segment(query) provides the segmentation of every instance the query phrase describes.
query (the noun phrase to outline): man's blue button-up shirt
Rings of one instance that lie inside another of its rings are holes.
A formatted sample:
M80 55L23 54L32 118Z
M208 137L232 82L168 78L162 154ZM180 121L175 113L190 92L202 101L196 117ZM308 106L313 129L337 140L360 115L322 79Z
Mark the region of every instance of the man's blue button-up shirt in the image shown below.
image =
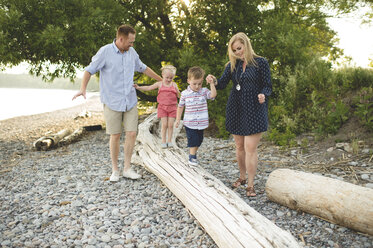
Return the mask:
M133 108L137 103L137 97L135 89L133 86L133 82L134 72L144 72L147 67L140 59L139 56L133 47L123 53L122 54L115 44L115 39L114 42L106 45L100 48L96 55L93 56L90 64L84 69L92 75L99 71L100 71L100 94L101 102L106 105L111 109L117 111L127 111Z

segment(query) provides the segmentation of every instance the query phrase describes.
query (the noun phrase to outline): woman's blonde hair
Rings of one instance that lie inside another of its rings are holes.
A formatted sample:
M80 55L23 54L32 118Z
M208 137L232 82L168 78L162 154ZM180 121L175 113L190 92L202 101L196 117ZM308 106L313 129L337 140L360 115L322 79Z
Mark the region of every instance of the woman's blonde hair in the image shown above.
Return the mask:
M171 72L175 77L176 73L176 69L177 71L176 67L175 67L172 65L164 65L161 69L162 73L166 70L172 71Z
M234 42L239 41L244 45L244 59L247 64L256 66L257 64L254 58L258 57L260 56L256 55L252 48L252 46L250 40L247 35L241 32L239 32L231 37L231 38L228 45L228 52L229 60L231 65L231 69L232 73L235 68L237 59L242 59L235 55L232 49L232 46Z

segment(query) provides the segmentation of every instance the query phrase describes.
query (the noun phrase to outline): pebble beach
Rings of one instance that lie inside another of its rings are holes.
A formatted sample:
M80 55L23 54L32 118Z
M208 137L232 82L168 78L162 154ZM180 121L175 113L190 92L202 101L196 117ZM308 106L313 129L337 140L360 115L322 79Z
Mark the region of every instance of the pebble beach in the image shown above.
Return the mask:
M194 247L213 248L217 246L194 217L157 177L140 166L134 166L135 170L143 176L139 181L122 178L116 183L111 183L108 179L111 172L111 166L108 142L109 138L103 130L89 132L77 142L48 151L37 151L32 148L32 142L49 131L55 132L65 128L75 129L81 126L103 124L102 109L98 97L93 97L87 105L36 115L12 118L0 122L1 165L0 170L0 247ZM241 187L235 191L249 205L281 228L290 232L302 247L345 247L368 248L373 247L373 237L327 221L306 213L290 209L270 201L265 194L265 184L270 173L277 168L305 169L295 165L304 164L302 159L309 154L300 154L298 150L284 151L263 141L259 148L259 164L255 184L258 196L251 198L245 197L245 189ZM233 139L224 140L216 138L211 135L206 137L199 151L200 166L219 179L229 188L238 175L238 169L235 158ZM369 187L373 184L373 175L365 172L358 174L360 180L354 182L352 178L345 175L344 171L337 169L323 175ZM356 170L373 166L367 159L360 160L352 158ZM89 118L75 118L84 110L92 114ZM178 142L187 151L185 138L181 138ZM123 147L121 147L119 164L123 164ZM368 148L367 158L371 152Z

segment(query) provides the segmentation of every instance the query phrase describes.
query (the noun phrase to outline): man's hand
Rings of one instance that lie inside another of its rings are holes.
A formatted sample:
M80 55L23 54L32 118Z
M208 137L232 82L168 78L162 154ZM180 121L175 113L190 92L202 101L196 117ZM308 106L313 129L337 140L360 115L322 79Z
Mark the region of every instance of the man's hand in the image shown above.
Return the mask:
M85 97L83 98L86 99L86 92L84 91L80 91L75 95L74 96L72 99L73 100L80 96L81 96Z

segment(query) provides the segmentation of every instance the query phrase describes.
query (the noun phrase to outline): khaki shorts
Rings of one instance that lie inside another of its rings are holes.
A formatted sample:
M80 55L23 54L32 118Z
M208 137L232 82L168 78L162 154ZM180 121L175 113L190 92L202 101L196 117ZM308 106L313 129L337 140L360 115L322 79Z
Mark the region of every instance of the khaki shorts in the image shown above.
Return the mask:
M130 131L135 131L136 133L138 126L138 112L137 105L128 111L124 112L116 111L112 110L104 104L104 116L106 123L106 133L109 134L121 134L123 129L125 132Z

